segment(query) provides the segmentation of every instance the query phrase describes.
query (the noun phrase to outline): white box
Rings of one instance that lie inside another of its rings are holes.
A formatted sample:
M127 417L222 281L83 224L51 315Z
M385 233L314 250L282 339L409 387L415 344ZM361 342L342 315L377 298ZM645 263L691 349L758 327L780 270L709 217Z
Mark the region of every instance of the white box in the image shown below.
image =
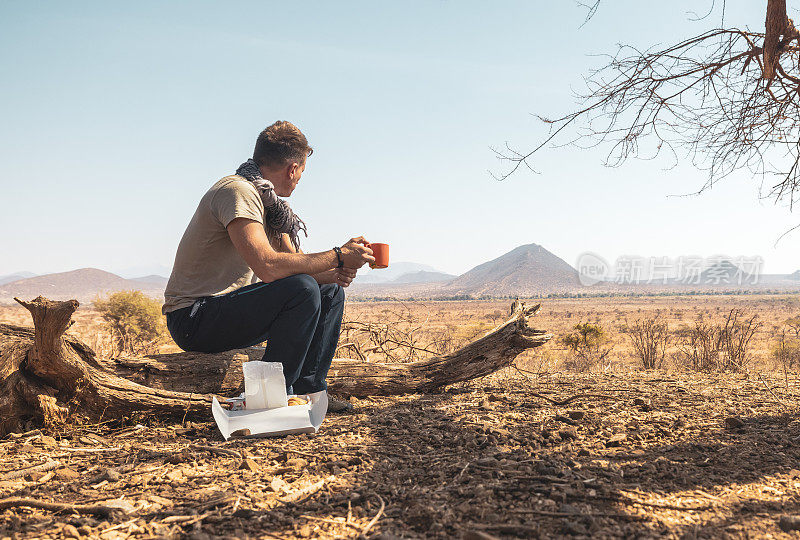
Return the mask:
M249 429L250 436L265 437L304 433L315 433L321 425L327 413L328 401L327 392L323 391L301 396L309 399L309 404L258 410L248 409L229 411L221 406L216 397L212 397L212 414L223 437L228 440L233 432L244 429Z

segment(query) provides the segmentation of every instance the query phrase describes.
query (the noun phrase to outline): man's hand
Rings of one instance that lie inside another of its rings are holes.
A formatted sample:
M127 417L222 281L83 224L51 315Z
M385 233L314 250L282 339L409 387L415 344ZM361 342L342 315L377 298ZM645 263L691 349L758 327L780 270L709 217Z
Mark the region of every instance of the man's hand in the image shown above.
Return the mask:
M364 237L362 236L351 239L341 247L345 268L357 269L367 263L374 262L373 252L367 245L368 243Z
M336 279L335 283L343 287L348 287L356 276L357 274L357 269L344 267L335 269L335 273Z

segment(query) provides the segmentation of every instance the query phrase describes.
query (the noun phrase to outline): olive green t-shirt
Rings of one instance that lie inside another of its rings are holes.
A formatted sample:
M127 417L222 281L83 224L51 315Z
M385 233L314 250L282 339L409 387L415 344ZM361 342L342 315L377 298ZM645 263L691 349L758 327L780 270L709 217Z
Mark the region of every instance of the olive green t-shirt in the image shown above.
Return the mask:
M255 187L248 181L239 176L233 175L219 180L203 196L179 244L171 274L165 290L165 302L162 308L163 314L192 305L199 297L221 295L258 281L252 270L238 253L229 236L226 227L233 219L241 217L264 223L264 208L262 200Z

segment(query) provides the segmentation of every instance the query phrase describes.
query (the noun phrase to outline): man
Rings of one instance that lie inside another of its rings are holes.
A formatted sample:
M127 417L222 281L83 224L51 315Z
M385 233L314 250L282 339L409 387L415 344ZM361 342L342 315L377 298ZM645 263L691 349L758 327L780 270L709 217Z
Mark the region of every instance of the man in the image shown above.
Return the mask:
M361 266L375 260L364 237L353 238L343 245L324 252L305 254L299 249L299 231L305 232L305 225L281 197L289 197L297 186L312 150L302 132L289 122L279 121L266 128L257 138L253 158L241 165L235 174L219 180L203 196L179 244L172 272L165 291L164 313L169 331L176 343L184 350L212 353L251 346L267 340L263 361L282 363L288 392L304 394L326 389L326 376L336 349L344 306L344 288L350 284ZM329 410L344 410L349 404L331 399Z

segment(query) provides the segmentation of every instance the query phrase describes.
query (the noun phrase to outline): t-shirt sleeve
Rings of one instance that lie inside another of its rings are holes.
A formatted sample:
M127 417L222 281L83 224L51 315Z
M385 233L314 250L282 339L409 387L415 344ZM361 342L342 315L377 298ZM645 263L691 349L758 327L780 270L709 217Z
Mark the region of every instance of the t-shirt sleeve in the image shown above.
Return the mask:
M263 224L263 204L255 189L241 182L233 182L217 190L210 203L211 212L225 228L233 220L240 217L250 219Z

